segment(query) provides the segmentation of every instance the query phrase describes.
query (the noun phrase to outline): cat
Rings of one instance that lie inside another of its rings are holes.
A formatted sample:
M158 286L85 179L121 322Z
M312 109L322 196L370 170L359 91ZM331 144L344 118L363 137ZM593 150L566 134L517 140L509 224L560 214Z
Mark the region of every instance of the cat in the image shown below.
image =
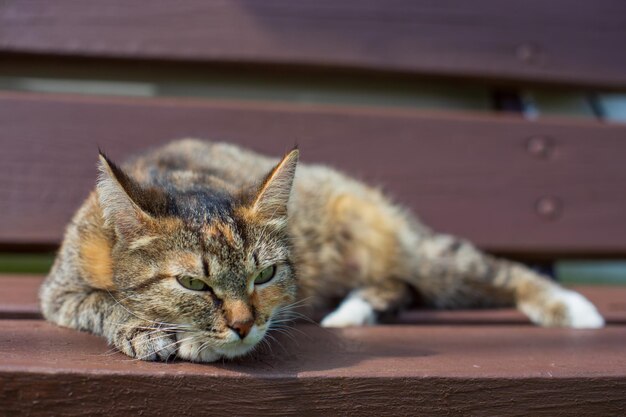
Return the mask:
M326 166L298 164L299 152L296 148L279 161L230 144L187 139L173 142L134 158L120 168L101 152L97 185L67 227L62 246L39 294L44 317L59 325L103 335L110 344L131 357L146 360L177 358L201 363L245 355L256 348L270 329L301 299L316 308L329 307L333 300L344 300L320 322L328 328L374 324L380 315L400 310L410 304L417 293L426 304L439 308L496 307L515 306L538 325L597 329L605 323L593 305L581 295L565 288L523 265L484 254L467 241L433 231L406 210L393 203L381 192Z

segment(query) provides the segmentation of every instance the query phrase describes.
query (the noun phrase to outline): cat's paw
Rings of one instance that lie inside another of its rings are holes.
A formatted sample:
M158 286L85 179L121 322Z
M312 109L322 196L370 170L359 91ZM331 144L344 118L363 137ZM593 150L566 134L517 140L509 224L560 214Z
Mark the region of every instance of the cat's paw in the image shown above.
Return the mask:
M582 295L574 291L566 290L561 290L558 293L554 302L563 306L565 312L566 319L563 324L568 327L584 329L585 328L590 329L603 327L605 323L603 318L599 313L594 305Z
M118 349L127 355L136 359L148 361L166 361L175 357L177 350L177 343L176 334L152 328L149 326L136 325L138 326L127 326L119 330L116 334L113 343Z
M520 303L519 308L523 312L535 323L547 327L567 327L581 329L594 329L603 327L605 323L604 319L599 313L594 305L582 295L574 291L563 289L558 289L553 292L546 303L539 304L533 303Z
M326 316L321 322L321 326L326 327L333 327L337 328L342 327L358 326L374 324L376 321L376 314L371 304L359 297L353 296L346 298L336 310Z

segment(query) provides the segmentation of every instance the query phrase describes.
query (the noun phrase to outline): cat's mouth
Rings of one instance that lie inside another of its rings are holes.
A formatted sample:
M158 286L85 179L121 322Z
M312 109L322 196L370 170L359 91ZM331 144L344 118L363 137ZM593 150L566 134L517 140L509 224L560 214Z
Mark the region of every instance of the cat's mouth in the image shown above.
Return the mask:
M252 350L263 338L266 332L266 326L259 327L261 326L254 325L247 336L243 339L240 339L233 331L228 338L226 343L214 348L215 351L229 358L233 358L244 355Z

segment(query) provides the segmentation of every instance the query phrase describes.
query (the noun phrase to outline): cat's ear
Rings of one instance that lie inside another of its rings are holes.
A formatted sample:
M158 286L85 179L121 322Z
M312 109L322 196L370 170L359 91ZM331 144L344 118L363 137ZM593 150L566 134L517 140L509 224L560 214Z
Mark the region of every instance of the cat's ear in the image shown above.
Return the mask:
M267 176L258 190L252 206L252 211L259 216L267 218L287 217L287 207L292 187L298 161L299 153L298 149L294 149L285 156L272 170Z
M142 209L134 199L141 191L141 187L120 168L110 160L107 156L100 152L99 157L99 175L96 189L105 224L114 227L118 235L128 240L138 237L146 226L153 221L152 217Z

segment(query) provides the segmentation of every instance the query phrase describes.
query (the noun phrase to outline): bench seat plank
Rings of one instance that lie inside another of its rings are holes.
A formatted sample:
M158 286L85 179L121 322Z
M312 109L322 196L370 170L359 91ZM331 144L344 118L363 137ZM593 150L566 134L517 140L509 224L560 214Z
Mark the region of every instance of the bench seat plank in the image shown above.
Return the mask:
M472 326L380 326L329 331L312 325L299 325L293 341L284 337L270 350L261 351L248 358L219 364L151 363L131 360L119 353L110 354L104 340L87 334L60 328L42 321L0 320L0 409L9 414L25 408L33 415L47 415L53 410L56 415L95 415L122 416L140 410L149 415L212 414L227 412L243 415L309 414L314 413L344 415L358 411L360 415L489 415L510 416L623 415L625 408L626 358L623 354L626 326L609 327L598 331L560 330L513 326L476 327Z
M437 229L469 238L484 249L519 256L614 256L626 254L626 195L621 188L626 182L626 168L624 164L626 126L606 125L596 122L553 120L530 122L511 117L456 112L442 113L412 110L363 108L198 100L104 98L0 92L0 245L57 245L69 219L95 182L97 145L119 160L134 152L177 138L192 136L232 142L279 156L298 142L304 161L326 163L383 187L400 202L417 211L426 223Z
M457 310L451 311L424 309L417 309L404 312L390 323L397 324L521 324L528 323L527 318L515 310L511 309L469 310ZM0 294L0 319L16 318L24 319L41 317L38 304L37 293L43 277L35 275L0 275L0 284L4 290ZM590 299L598 308L607 321L611 323L626 323L626 287L597 286L575 287Z
M271 0L210 1L202 0L179 0L174 4L165 0L142 1L110 0L96 7L71 0L56 0L53 5L47 0L3 2L0 6L0 52L34 53L38 54L236 63L388 71L495 79L520 80L626 88L626 56L621 52L626 41L626 7L623 2L612 0L585 2L528 0L521 2L447 0L443 2L390 0L318 0L314 2Z

